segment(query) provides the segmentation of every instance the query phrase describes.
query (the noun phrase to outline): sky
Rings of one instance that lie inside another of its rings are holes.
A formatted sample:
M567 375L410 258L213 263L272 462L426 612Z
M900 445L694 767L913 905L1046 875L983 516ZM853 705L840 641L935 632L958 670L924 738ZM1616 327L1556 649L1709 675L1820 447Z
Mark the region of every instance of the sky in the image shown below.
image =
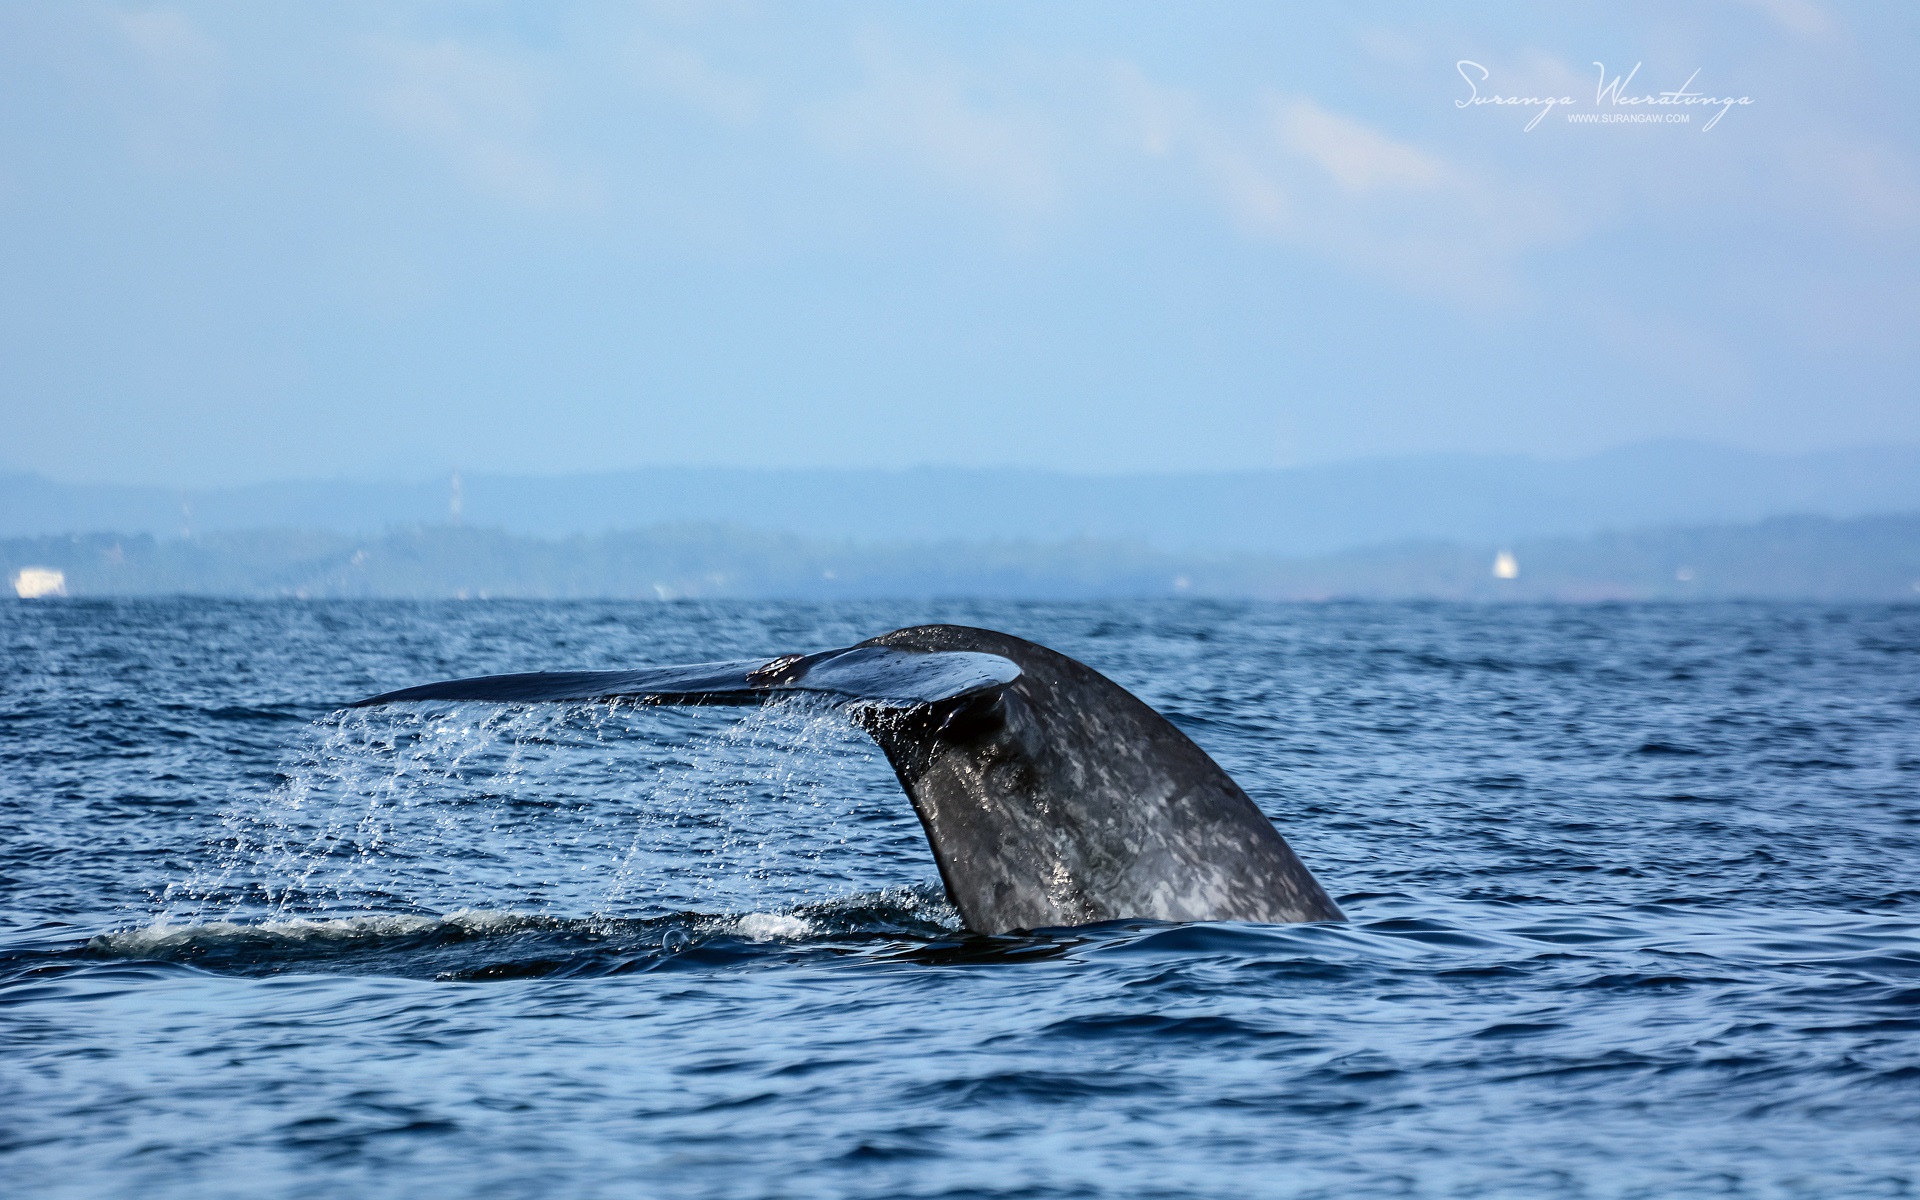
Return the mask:
M808 466L1004 465L1098 472L1240 469L1459 451L1574 457L1637 441L1687 437L1771 452L1920 441L1920 4L1788 1L1583 4L976 3L56 4L0 0L0 467L72 480L202 486L302 477L424 477L451 469L546 474L663 465ZM1694 104L1619 103L1668 92Z

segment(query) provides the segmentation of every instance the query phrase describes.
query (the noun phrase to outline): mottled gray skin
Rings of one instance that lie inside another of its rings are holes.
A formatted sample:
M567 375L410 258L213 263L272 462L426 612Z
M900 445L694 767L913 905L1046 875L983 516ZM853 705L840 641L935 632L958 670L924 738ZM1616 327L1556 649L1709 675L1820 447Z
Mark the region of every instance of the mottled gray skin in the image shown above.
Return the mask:
M1276 923L1344 920L1339 908L1244 791L1192 741L1147 705L1096 672L1065 656L1009 635L965 627L938 625L902 629L862 643L927 651L973 651L1003 656L1020 666L1021 675L993 696L947 713L872 711L860 719L888 756L923 823L948 892L970 930L997 932L1136 918L1181 922L1231 920Z
M904 629L843 649L769 659L610 671L550 672L482 677L415 686L358 701L361 706L424 700L539 702L621 699L660 704L755 704L783 694L812 693L843 702L886 753L922 821L947 890L969 929L989 933L1117 920L1300 922L1344 919L1342 913L1251 799L1192 741L1130 693L1070 658L1017 638L986 630L940 625Z

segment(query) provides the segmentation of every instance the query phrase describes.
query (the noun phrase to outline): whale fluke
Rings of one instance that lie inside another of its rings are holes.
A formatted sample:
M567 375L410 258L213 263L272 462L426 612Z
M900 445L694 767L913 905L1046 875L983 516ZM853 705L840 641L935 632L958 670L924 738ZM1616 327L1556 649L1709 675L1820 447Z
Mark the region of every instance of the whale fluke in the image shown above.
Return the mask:
M1124 689L1074 659L1010 635L961 626L933 625L897 630L851 647L807 655L627 671L543 673L483 677L407 688L358 701L359 706L412 700L567 701L624 698L667 704L752 704L785 693L814 693L841 701L886 754L922 822L949 895L970 930L993 933L1117 920L1301 922L1345 919L1334 902L1246 793L1184 733Z
M1018 676L1019 666L1002 657L978 652L924 652L869 643L844 649L766 659L717 662L621 671L543 672L476 677L409 687L356 701L352 708L418 700L552 702L630 699L653 703L739 705L754 704L783 693L812 693L890 708L909 708L948 704L999 690Z

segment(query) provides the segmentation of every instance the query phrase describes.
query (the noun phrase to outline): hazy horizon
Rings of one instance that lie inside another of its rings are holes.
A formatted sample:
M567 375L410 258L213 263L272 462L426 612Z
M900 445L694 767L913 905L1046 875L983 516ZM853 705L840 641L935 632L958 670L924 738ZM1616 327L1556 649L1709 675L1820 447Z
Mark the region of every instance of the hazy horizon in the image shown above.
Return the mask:
M1311 555L1408 540L1480 541L1762 520L1791 514L1840 518L1920 512L1920 448L1874 448L1769 455L1670 439L1562 461L1512 455L1426 455L1287 469L1147 474L1070 474L1038 468L933 467L890 469L664 467L544 476L468 472L409 480L298 480L209 489L66 484L31 475L0 473L0 538L110 532L176 538L213 532L270 529L366 534L417 526L461 525L547 539L677 525L705 525L871 543L1009 540L1060 544L1086 538L1184 551Z
M32 477L63 485L201 492L237 491L265 486L326 484L444 486L452 476L558 481L664 471L774 473L788 472L905 475L916 473L966 472L1047 475L1090 480L1288 473L1445 462L1519 462L1571 464L1640 451L1685 450L1751 455L1782 460L1855 453L1920 451L1920 438L1826 446L1805 450L1754 450L1730 441L1675 437L1635 439L1580 452L1552 453L1520 451L1440 450L1362 455L1261 466L1205 466L1186 468L1079 468L1046 464L967 463L932 460L906 463L841 466L802 464L745 464L693 461L641 462L584 469L528 470L476 470L459 464L427 470L395 465L386 470L367 469L323 474L258 475L185 485L168 479L57 475L15 463L0 452L0 476Z

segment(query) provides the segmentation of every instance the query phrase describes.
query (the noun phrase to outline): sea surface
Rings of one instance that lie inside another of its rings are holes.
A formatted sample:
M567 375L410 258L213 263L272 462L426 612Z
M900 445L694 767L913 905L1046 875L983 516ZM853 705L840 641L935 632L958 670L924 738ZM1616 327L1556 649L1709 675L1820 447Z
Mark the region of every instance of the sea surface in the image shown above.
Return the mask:
M0 605L0 1191L8 1196L277 1197L1443 1197L1909 1196L1920 1190L1920 607L1117 603L275 603L74 600ZM340 704L384 688L483 672L698 661L820 649L930 619L1001 628L1080 657L1165 712L1246 786L1348 913L1349 923L1284 926L1128 923L981 938L959 928L916 820L882 756L832 708L792 702L761 710L427 704L343 712Z

